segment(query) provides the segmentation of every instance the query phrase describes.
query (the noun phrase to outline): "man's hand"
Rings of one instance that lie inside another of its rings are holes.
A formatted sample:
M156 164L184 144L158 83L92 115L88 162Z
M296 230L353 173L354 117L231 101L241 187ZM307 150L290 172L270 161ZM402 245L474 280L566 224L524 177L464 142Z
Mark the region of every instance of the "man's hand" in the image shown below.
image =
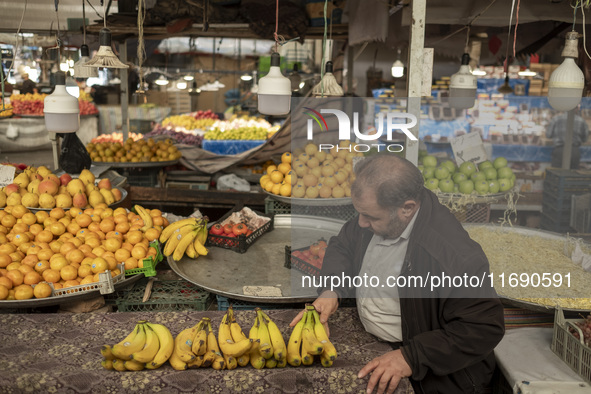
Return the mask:
M324 327L328 336L330 336L329 328L327 322L329 317L337 310L338 306L338 296L335 292L327 290L322 293L312 304L319 313L320 315L320 320ZM305 310L303 310L294 318L290 324L290 327L294 327L301 319Z
M363 378L371 372L373 372L367 386L367 393L371 394L377 384L377 393L393 393L403 377L408 377L412 375L412 371L402 354L401 350L396 350L384 354L374 359L361 369L357 378Z

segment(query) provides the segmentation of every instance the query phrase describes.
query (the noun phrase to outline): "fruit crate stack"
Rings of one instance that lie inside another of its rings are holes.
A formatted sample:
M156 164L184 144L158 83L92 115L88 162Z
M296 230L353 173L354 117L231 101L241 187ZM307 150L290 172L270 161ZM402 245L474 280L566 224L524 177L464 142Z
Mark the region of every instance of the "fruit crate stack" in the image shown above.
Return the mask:
M327 217L347 221L357 216L357 212L352 204L348 205L330 206L316 206L294 205L276 200L269 197L265 199L265 213L270 214L288 214L305 215Z
M566 319L562 308L557 308L555 312L555 321L552 341L551 346L552 351L574 371L586 381L591 383L591 347L589 347L589 341L588 333L583 330L588 330L588 326L591 322L591 318L581 319Z
M558 169L547 169L544 182L542 206L542 216L541 225L542 229L555 232L570 232L574 230L570 225L572 198L573 195L579 195L591 192L591 172L589 171Z
M186 310L201 311L207 310L213 302L213 298L211 294L191 283L183 280L155 281L151 290L151 295L147 301L143 302L147 281L143 280L135 284L131 290L117 300L116 304L119 312L161 311L182 311Z

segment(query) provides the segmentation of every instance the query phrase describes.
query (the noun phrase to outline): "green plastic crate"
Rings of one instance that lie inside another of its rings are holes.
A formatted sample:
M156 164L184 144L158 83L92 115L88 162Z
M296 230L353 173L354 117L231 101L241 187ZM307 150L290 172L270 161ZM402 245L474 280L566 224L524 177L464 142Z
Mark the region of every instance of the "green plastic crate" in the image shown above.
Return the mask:
M180 280L164 281L154 281L150 297L146 302L142 302L146 286L147 281L143 280L135 285L127 294L117 300L116 304L119 312L169 311L183 311L187 310L198 311L204 311L208 309L213 302L213 298L211 294L203 290L190 282Z
M145 277L151 277L156 275L156 266L159 262L163 260L163 255L162 255L159 241L155 240L150 243L150 246L157 248L157 254L155 259L151 256L148 258L143 259L143 268L139 268L127 270L125 270L125 276L129 276L137 274L144 274Z

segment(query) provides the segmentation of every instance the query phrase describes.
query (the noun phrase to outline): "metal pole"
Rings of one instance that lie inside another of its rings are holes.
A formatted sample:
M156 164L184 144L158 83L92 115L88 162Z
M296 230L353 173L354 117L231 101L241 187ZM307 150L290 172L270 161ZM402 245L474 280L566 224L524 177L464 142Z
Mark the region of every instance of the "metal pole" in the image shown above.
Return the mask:
M121 105L122 123L122 127L123 143L128 139L129 124L128 111L129 96L128 87L128 69L121 69L120 77L121 81ZM123 63L127 63L127 38L120 45L120 56Z
M562 169L570 169L571 160L572 152L572 146L574 127L574 118L575 114L573 109L568 112L567 117L567 127L566 127L564 143L562 161Z
M410 129L414 136L418 139L419 134L420 116L420 108L422 84L423 51L424 47L426 3L426 0L413 0L411 3L412 9L409 52L408 57L408 65L407 88L408 95L407 112L416 116L417 120L416 126ZM405 151L405 157L410 161L416 165L418 164L419 141L410 141L407 136Z
M353 85L354 62L354 52L353 47L352 47L348 45L347 54L347 93L349 94L354 94Z

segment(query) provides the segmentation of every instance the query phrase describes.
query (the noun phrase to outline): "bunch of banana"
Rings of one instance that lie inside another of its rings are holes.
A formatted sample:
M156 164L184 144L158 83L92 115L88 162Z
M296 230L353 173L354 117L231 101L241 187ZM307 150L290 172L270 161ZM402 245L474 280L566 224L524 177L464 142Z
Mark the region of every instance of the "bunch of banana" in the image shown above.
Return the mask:
M253 345L249 353L250 363L255 369L270 368L282 368L286 366L287 362L287 349L281 332L276 325L260 308L256 308L257 316L249 334L249 338L253 340Z
M129 335L120 342L112 346L108 345L104 345L101 349L101 353L104 358L101 365L106 369L113 369L119 371L137 371L145 369L157 369L162 365L171 357L174 347L174 340L169 330L165 326L144 321L140 321Z
M224 316L220 325L218 333L219 346L226 362L227 369L235 369L238 365L243 366L248 365L250 359L249 352L253 344L253 339L246 337L241 328L235 319L232 306Z
M172 255L174 260L179 261L185 253L189 258L197 259L200 256L204 256L208 254L208 250L204 247L207 237L207 220L203 218L202 219L188 218L173 223L166 227L162 232L159 239L162 243L167 242L162 253L166 256Z
M139 205L135 205L134 208L135 212L140 216L144 224L141 229L142 232L144 232L148 229L152 227L153 227L153 219L149 212L143 207Z
M169 361L172 367L177 370L182 370L190 368L211 367L217 370L224 369L227 364L220 350L209 318L203 318L198 324L193 327L181 331L175 340L175 344L174 351Z
M336 359L337 355L335 347L329 340L324 327L320 321L320 317L318 313L312 305L308 305L301 320L295 326L290 337L287 348L287 361L291 366L308 365L313 364L315 354L320 356L321 364L325 367L330 367Z

